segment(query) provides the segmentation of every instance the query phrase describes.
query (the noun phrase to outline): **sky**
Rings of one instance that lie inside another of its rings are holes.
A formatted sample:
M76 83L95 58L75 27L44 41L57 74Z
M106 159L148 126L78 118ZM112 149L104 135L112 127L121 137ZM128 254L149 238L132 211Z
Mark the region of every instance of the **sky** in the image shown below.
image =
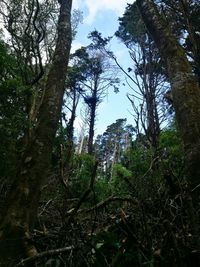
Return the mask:
M73 52L82 46L87 45L90 43L87 37L90 32L94 30L101 32L103 37L112 36L118 28L118 18L123 15L127 3L132 3L134 0L74 0L73 5L73 9L78 9L83 12L83 23L79 25L78 31L75 39L73 42L71 52ZM130 92L128 87L121 85L119 94L115 94L112 89L108 91L108 96L104 100L99 106L97 112L97 118L95 128L95 135L101 134L106 130L107 126L113 123L120 118L127 118L127 122L130 124L134 124L134 119L131 113L131 105L126 96L127 92ZM115 38L112 42L110 49L114 52L117 57L120 64L126 68L130 66L130 62L127 50L125 46L117 39ZM77 119L75 123L75 126L78 132L81 126L81 118L80 114L77 114Z

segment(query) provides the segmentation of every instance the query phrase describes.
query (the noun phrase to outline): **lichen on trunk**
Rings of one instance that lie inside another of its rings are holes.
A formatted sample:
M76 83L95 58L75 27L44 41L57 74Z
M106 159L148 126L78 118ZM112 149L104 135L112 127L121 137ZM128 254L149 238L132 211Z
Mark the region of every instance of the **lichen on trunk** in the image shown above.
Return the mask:
M188 182L191 186L191 189L195 188L200 182L200 90L197 79L194 75L190 64L183 49L171 32L169 26L157 9L153 1L143 1L137 0L137 4L145 24L148 30L152 36L162 56L166 63L168 74L172 89L173 101L178 125L182 138L184 146L185 155L186 173ZM197 188L195 196L196 196L200 193Z
M199 204L200 180L200 90L197 79L193 74L191 66L183 49L178 42L175 36L173 35L169 26L158 10L153 0L136 0L139 9L144 22L149 32L152 36L159 50L161 55L165 61L169 78L171 85L176 118L181 136L183 141L185 157L185 174L188 184L187 194L185 197L185 208L188 216L188 220L191 228L193 245L198 252L200 246L199 231L199 217L197 213L197 208Z
M57 42L51 67L47 77L44 96L37 118L37 124L32 137L29 141L23 155L9 197L3 220L0 225L0 266L12 266L23 257L28 257L38 253L30 241L30 231L34 223L37 213L38 204L40 196L40 189L45 180L47 173L51 157L52 146L56 131L60 115L62 105L67 66L71 44L71 10L72 0L60 0L60 11L57 29Z

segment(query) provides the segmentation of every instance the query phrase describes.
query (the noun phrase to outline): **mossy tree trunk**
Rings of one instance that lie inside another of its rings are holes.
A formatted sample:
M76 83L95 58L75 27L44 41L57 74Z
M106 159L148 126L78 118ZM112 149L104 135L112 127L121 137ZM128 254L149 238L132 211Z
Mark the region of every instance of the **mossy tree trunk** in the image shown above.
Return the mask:
M161 55L166 62L167 70L172 89L173 102L179 129L182 136L185 154L186 177L189 185L190 191L186 202L188 215L190 221L191 229L193 233L195 246L199 246L199 229L196 216L193 207L198 207L200 187L197 186L200 184L200 90L197 79L194 75L190 64L183 49L179 44L175 36L172 34L168 24L159 12L153 0L136 0L137 4L146 27L153 38L159 50ZM191 202L191 197L192 195L193 205Z
M177 121L184 145L185 155L185 159L188 181L190 184L192 189L200 184L200 89L197 80L192 71L191 65L188 61L184 51L174 36L173 36L169 27L157 9L153 2L148 0L146 1L137 0L137 4L142 16L144 22L148 30L152 36L160 52L166 63L169 77L172 89L173 100ZM200 187L194 191L199 192L195 195L199 194Z
M26 148L16 175L16 178L11 190L6 209L4 218L0 226L0 266L11 266L24 257L32 256L38 253L30 241L30 232L37 214L38 203L40 196L40 189L46 177L51 158L52 146L60 116L63 98L66 73L71 43L71 10L72 0L59 0L60 7L60 11L57 28L57 42L51 67L47 77L44 96L37 118L37 123L32 137L29 141Z

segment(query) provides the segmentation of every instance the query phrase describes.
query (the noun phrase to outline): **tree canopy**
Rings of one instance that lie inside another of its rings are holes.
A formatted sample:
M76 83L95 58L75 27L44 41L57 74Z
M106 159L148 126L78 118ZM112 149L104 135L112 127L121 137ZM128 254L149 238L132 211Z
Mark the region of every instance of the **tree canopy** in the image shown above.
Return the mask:
M200 18L200 1L170 0L139 0L127 5L123 15L119 19L118 30L111 36L107 36L96 29L88 34L88 46L83 46L70 54L71 43L79 30L78 26L82 21L82 12L78 10L71 11L72 0L58 0L46 1L2 0L0 15L7 37L0 35L0 245L0 266L67 266L71 267L88 266L110 266L114 267L129 266L167 266L182 267L199 266L200 250L199 206L200 152L200 36L199 28ZM102 134L96 131L96 123L100 109L104 108L107 97L112 91L116 93L122 90L127 90L127 97L131 104L132 123L123 114L109 125ZM116 52L111 50L114 37L123 44L129 66L125 69ZM83 123L77 127L80 111Z

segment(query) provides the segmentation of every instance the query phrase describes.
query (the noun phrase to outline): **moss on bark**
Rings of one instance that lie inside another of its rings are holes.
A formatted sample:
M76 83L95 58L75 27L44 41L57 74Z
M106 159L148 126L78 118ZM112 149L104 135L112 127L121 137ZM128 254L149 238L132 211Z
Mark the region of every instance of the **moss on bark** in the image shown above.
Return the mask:
M157 9L153 1L145 1L137 0L137 4L145 24L149 32L152 36L162 56L166 63L168 73L172 89L173 100L177 121L183 141L185 154L186 173L188 181L192 188L195 188L200 182L200 90L197 79L193 74L191 66L187 59L185 52L171 32L169 26ZM197 193L193 192L194 198L196 199L198 194L197 189Z
M34 223L37 213L38 204L40 196L40 189L45 180L50 161L53 141L56 132L62 106L66 73L71 43L71 30L70 17L72 0L60 0L60 12L57 29L58 36L52 64L47 79L43 101L40 109L38 113L37 121L38 123L33 134L32 138L28 143L23 156L8 200L8 204L6 209L4 218L0 226L0 266L12 266L23 257L29 257L38 253L31 242L30 231Z

